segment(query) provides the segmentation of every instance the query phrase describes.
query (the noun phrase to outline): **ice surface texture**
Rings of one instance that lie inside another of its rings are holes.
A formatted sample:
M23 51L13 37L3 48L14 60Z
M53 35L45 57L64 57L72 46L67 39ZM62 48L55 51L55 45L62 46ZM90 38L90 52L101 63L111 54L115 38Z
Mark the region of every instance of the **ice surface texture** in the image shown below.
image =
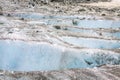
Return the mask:
M57 47L49 44L47 43L38 43L40 44L31 43L20 41L15 41L5 40L7 41L1 40L0 43L0 69L6 70L23 71L30 71L47 70L58 70L62 69L79 68L91 68L97 66L99 66L105 64L120 64L120 54L110 52L106 51L85 49L86 50L74 50L68 49L58 46Z

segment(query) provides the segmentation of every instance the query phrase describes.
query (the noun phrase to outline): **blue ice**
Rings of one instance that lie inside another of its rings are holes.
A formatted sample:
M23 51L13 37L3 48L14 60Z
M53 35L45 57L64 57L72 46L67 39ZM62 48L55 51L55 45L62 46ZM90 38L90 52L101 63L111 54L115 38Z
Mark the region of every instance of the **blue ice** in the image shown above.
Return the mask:
M120 42L119 41L105 40L99 39L87 38L83 38L69 37L62 37L62 40L70 44L76 45L77 46L91 48L104 49L115 49L120 48Z
M83 51L81 52L68 49L63 50L61 47L56 47L46 43L31 43L20 41L1 40L0 40L0 69L6 70L21 71L37 71L42 70L40 71L57 70L65 69L78 68L90 68L104 64L120 64L120 54L110 54L109 52L109 56L104 55L106 54L101 53L97 53L95 52L94 54L90 52Z

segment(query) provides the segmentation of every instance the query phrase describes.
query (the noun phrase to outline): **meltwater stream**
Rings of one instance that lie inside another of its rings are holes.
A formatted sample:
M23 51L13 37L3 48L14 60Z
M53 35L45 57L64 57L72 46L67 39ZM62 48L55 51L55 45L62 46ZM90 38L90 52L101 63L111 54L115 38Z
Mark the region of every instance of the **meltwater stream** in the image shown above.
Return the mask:
M76 68L91 68L106 64L108 64L119 65L120 63L120 54L119 54L112 52L108 51L94 50L88 49L84 50L74 50L66 48L65 48L58 46L57 47L47 43L38 43L30 42L18 41L4 40L0 40L0 69L6 70L21 71L37 71L42 70L40 71L57 70L65 69Z

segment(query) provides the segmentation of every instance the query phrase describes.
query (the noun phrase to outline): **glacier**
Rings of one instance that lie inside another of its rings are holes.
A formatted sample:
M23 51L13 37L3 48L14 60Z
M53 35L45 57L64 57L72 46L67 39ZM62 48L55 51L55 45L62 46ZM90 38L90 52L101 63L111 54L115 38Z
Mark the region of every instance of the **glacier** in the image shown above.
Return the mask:
M44 71L55 70L59 70L75 68L88 68L99 67L99 66L108 64L119 65L120 63L120 54L118 53L113 52L105 50L87 49L82 49L80 50L63 47L56 45L52 45L49 43L43 42L37 43L31 42L27 42L16 40L15 41L9 40L0 40L0 69L4 70L21 71L40 71L38 70Z
M117 49L118 48L119 50L120 46L120 41L108 40L98 39L88 38L84 38L70 37L61 37L61 40L68 42L67 43L75 45L81 47L91 48L104 49Z
M24 13L15 13L10 15L13 17L17 17L26 19L35 20L40 20L44 21L47 25L65 25L74 26L73 22L75 20L77 24L75 26L77 26L81 28L119 28L120 23L119 19L118 21L112 20L102 20L98 18L100 17L95 17L91 16L87 15L89 16L75 16L77 15L71 16L54 16L46 15L35 13L26 13L28 14ZM95 20L93 19L96 18ZM88 20L91 19L93 20Z

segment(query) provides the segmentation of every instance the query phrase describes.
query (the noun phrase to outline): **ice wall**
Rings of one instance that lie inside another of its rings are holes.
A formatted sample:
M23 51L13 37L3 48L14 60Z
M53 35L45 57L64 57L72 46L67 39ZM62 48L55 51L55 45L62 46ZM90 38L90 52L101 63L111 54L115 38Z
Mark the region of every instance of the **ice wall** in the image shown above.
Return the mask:
M105 64L120 64L120 54L115 53L107 51L95 50L87 49L79 50L69 49L59 46L54 46L47 43L35 43L29 42L31 43L20 41L13 41L5 40L7 41L1 40L0 43L0 69L6 70L23 71L27 71L50 70L71 69L69 68L91 68L97 66L99 66Z

